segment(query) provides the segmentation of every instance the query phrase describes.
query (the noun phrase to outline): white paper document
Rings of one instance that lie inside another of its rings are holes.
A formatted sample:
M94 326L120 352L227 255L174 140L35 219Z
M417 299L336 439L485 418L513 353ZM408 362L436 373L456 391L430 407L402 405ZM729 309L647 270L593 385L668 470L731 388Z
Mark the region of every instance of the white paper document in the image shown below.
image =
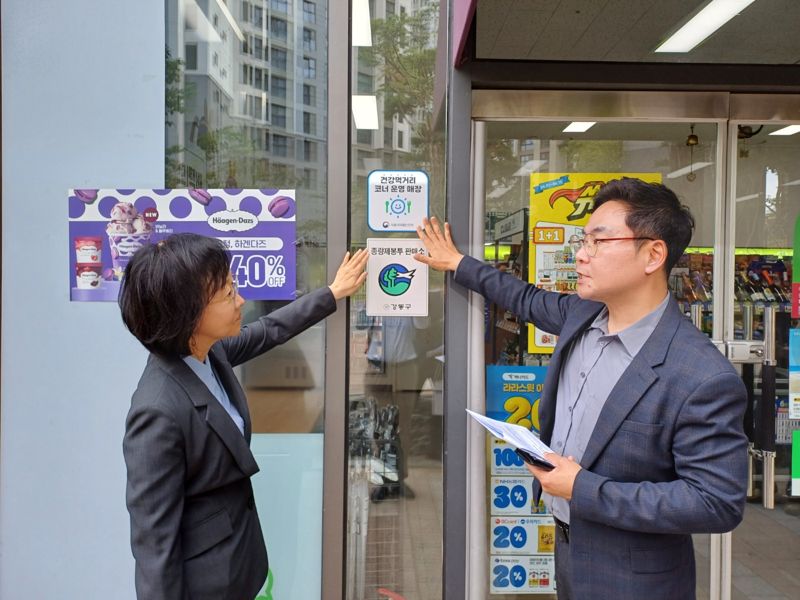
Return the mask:
M536 460L552 467L553 465L543 457L545 453L555 453L551 448L544 443L531 431L519 425L504 422L489 418L473 411L466 409L468 413L494 436L504 441L515 448L525 452L530 455Z

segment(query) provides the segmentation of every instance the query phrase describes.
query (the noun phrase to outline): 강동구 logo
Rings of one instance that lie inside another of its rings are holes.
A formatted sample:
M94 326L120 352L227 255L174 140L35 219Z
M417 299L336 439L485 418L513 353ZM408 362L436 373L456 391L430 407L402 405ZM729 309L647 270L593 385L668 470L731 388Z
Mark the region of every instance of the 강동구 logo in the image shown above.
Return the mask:
M409 289L416 270L409 270L406 266L396 263L392 263L383 267L378 276L378 283L381 290L385 293L391 296L399 296L405 293Z

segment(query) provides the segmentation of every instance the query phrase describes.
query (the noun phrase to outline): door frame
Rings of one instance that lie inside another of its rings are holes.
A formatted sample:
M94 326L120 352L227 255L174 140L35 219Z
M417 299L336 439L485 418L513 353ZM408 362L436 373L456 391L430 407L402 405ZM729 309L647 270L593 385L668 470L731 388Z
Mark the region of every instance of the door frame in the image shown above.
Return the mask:
M733 339L733 296L736 171L736 125L740 122L800 122L800 101L796 95L780 94L738 94L722 92L573 91L569 90L471 90L471 169L469 254L482 261L483 227L484 153L487 123L498 121L579 121L693 123L717 123L716 174L714 220L714 289L725 292L714 294L712 339L724 341ZM482 456L483 438L472 424L467 428L467 524L468 538L465 580L468 600L483 600L487 589L486 496L485 464ZM470 294L469 305L464 316L468 324L466 360L471 376L467 385L472 404L479 404L483 398L483 300L476 294ZM709 600L730 600L732 585L732 533L710 535ZM445 548L449 546L446 532Z

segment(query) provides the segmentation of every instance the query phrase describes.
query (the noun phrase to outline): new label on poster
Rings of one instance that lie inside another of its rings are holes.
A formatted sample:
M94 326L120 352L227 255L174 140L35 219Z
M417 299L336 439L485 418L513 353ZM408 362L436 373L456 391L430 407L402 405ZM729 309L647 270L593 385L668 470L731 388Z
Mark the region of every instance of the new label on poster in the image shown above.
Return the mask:
M381 239L369 238L366 243L369 256L367 266L366 307L367 316L428 316L428 267L414 258L416 254L425 253L425 249L420 239Z
M390 232L413 232L429 214L429 186L427 173L420 171L392 171L376 170L369 174L367 183L368 193L368 225L373 231Z

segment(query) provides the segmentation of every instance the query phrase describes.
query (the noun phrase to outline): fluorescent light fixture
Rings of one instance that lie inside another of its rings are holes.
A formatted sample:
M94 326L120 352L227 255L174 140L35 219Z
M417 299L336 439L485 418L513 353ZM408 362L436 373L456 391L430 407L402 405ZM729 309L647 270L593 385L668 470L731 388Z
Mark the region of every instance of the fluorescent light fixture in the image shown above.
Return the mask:
M584 132L586 131L596 124L596 122L586 122L576 121L571 123L561 131L566 132Z
M770 135L790 136L800 132L800 125L791 125L775 131L769 134Z
M371 24L368 0L352 0L352 46L357 47L368 47L372 46L371 31Z
M786 183L781 185L784 187L796 186L800 185L800 179L798 179Z
M537 171L541 167L547 163L547 160L529 160L522 165L512 176L524 176L529 175L533 172Z
M658 53L685 53L689 52L720 28L731 19L751 4L755 0L713 0L654 51Z
M756 199L760 197L760 193L755 193L753 194L752 194L736 198L736 202L741 202L749 200Z
M494 199L502 197L505 193L512 189L513 186L505 186L501 185L501 186L496 187L487 195L487 199L488 198Z
M245 38L242 32L226 4L221 0L216 0L217 5L229 23L235 34L238 38L240 42L244 42Z
M352 110L354 122L357 129L368 130L379 130L377 103L376 95L352 95Z
M715 164L712 162L697 162L678 169L666 175L667 179L674 179L683 175L687 174L691 172L696 172L702 169Z

